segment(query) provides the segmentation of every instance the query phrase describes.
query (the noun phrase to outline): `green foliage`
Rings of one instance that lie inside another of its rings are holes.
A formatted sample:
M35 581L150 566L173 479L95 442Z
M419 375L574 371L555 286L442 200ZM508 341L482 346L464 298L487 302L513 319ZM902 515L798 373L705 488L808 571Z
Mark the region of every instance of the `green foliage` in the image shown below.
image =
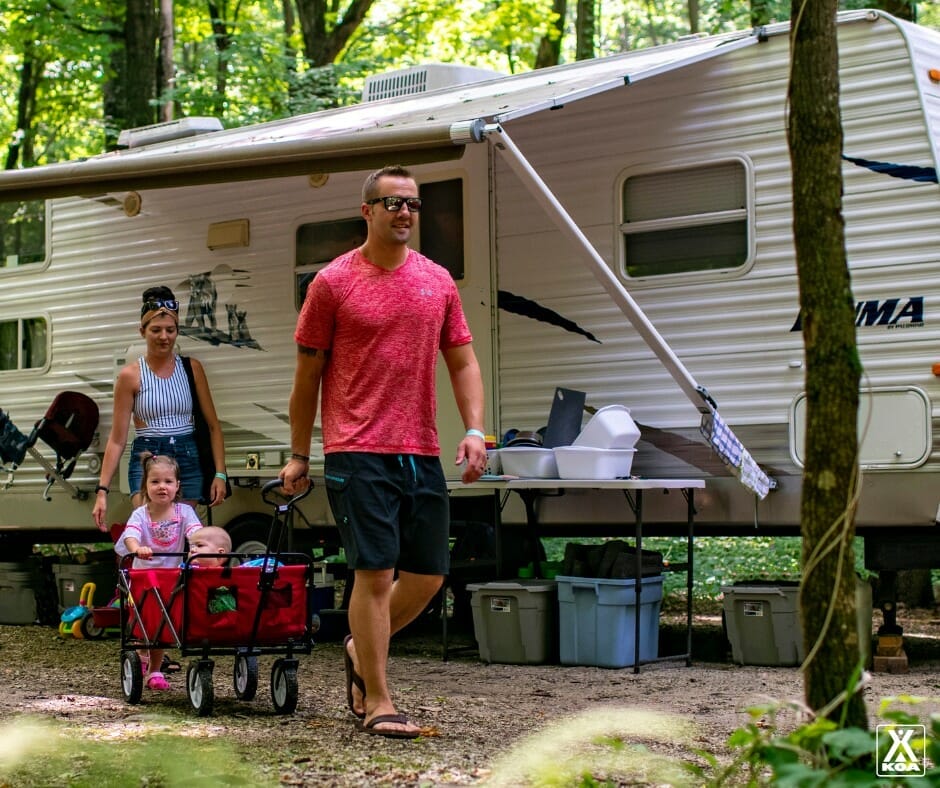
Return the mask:
M717 599L721 592L721 586L732 585L736 582L755 580L800 580L800 537L708 537L695 539L693 597L698 598ZM644 549L662 551L664 559L675 563L685 561L685 538L648 538L643 541ZM673 573L664 578L664 592L669 593L685 587L684 575Z
M697 537L694 541L694 561L693 598L703 600L715 600L720 598L722 586L733 585L736 581L779 580L798 581L800 577L800 537L747 536L743 537ZM684 537L645 537L642 549L662 552L665 560L675 564L686 560L686 541ZM667 573L664 579L664 594L685 593L686 581L684 573ZM545 539L547 560L563 559L566 539ZM862 565L863 553L861 537L855 540L856 569L864 578L870 574ZM604 540L578 540L600 542Z
M509 73L532 69L540 40L555 29L551 0L456 0L450 3L415 0L406 7L388 0L377 0L335 64L315 70L303 59L299 22L285 30L284 5L278 0L260 0L250 3L217 3L226 35L217 39L204 0L175 0L175 84L163 100L173 100L176 116L217 115L227 128L357 102L366 75L425 62L457 62ZM21 0L0 10L0 40L4 41L0 69L0 133L5 149L19 139L17 167L91 156L104 150L103 92L112 75L112 54L120 44L125 4L114 0L71 0L49 4L41 0ZM686 1L618 0L597 5L596 54L601 56L668 43L691 31ZM740 0L700 3L698 31L710 33L749 28L752 3ZM34 69L35 98L28 102L27 128L18 130L19 88L30 67ZM576 3L568 2L561 62L573 61ZM918 22L940 29L940 5L917 3ZM773 20L789 18L789 2L767 0L759 6ZM328 24L336 23L336 4L325 4ZM870 5L862 0L844 0L842 8Z
M152 720L144 726L129 725L123 740L97 740L92 730L78 742L71 729L21 719L0 729L0 784L29 788L123 788L143 785L177 788L184 786L276 786L278 782L266 776L262 771L244 763L226 741L208 738L206 734L172 735L161 731Z
M722 765L712 753L699 753L706 765L688 764L687 769L710 788L731 785L772 785L778 788L843 787L872 788L889 785L904 785L910 788L940 784L940 769L936 766L940 752L940 722L934 718L925 727L926 739L911 739L910 744L917 758L926 754L930 762L925 777L877 777L877 759L886 757L890 742L878 737L876 732L853 727L843 728L833 721L822 717L813 718L787 733L781 733L783 712L806 713L806 709L793 702L771 701L748 709L749 722L732 733L726 744L736 754L730 764ZM920 724L918 716L904 708L892 708L899 703L916 708L928 699L907 696L882 700L879 716L887 722L902 725Z
M683 785L686 781L678 760L656 751L647 744L666 743L671 749L684 748L694 732L690 722L647 710L606 708L588 711L552 724L514 744L510 750L496 760L486 784L494 788L524 786L558 787L579 786L586 788L621 785Z

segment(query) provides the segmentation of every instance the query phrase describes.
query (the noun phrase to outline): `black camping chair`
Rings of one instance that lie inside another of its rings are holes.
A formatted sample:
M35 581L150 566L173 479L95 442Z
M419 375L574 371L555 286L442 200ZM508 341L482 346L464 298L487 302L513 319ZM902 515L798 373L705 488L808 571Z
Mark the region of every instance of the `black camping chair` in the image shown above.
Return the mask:
M67 481L74 469L78 458L90 445L98 425L99 411L95 402L89 397L78 392L64 391L56 396L44 415L36 424L28 436L24 436L12 423L7 415L0 412L0 457L3 461L3 470L9 474L4 484L4 489L12 484L14 473L28 453L46 470L47 485L43 493L44 500L50 500L49 491L56 482L62 484L75 498L83 499L88 497L87 491L82 491ZM55 463L51 462L34 447L39 438L55 451Z

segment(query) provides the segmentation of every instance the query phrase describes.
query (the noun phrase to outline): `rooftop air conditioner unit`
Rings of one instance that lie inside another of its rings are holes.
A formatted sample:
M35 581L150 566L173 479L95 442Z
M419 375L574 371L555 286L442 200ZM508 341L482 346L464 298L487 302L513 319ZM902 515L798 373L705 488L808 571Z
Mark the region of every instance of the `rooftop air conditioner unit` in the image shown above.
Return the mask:
M505 76L499 72L487 69L455 64L426 64L383 73L367 77L365 81L362 100L367 102L427 92L433 90L488 80Z
M218 118L196 116L121 131L118 140L118 148L135 148L179 139L222 130L223 126Z

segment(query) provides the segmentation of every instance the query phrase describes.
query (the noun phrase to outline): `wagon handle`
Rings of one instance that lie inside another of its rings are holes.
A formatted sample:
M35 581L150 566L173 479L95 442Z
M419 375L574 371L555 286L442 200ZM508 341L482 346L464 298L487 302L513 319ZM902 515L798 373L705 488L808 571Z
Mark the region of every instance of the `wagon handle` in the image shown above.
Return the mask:
M265 483L262 489L261 495L264 502L275 507L278 511L283 512L288 510L305 497L310 494L314 487L314 483L312 479L307 479L308 483L305 489L289 499L285 499L283 494L274 499L271 495L276 490L283 489L283 480L277 478Z

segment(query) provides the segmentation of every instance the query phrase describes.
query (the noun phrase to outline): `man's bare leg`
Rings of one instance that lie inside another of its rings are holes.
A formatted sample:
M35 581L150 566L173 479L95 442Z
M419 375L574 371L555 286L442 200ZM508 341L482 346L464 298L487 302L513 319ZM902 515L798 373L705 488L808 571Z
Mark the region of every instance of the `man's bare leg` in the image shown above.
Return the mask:
M357 570L349 605L349 622L353 639L349 646L349 652L356 670L366 684L366 722L379 715L396 714L387 683L387 668L389 641L391 636L416 618L427 606L442 585L443 577L400 572L398 580L393 582L393 570ZM392 723L380 723L380 729L399 730L415 730L418 726L408 726ZM361 693L353 687L354 707L363 709Z

